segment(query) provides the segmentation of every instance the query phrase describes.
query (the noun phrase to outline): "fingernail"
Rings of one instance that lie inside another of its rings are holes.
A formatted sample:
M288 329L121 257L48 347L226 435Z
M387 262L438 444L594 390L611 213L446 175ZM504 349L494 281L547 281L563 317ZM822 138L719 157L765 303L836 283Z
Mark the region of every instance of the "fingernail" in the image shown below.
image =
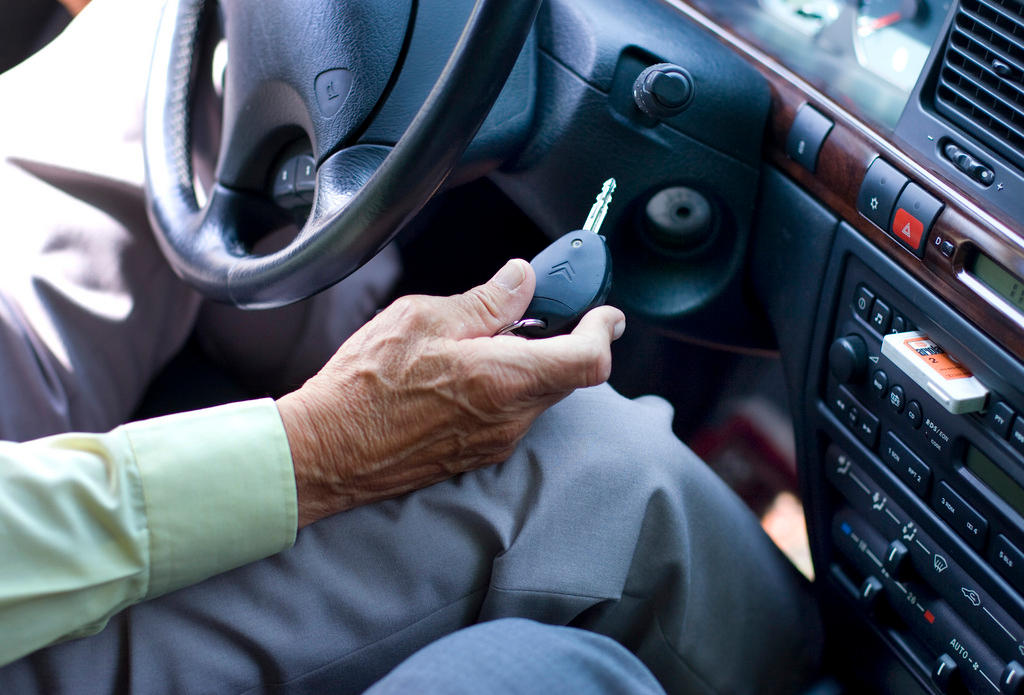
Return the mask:
M621 320L615 324L613 331L613 340L617 340L623 335L626 325L625 320Z
M514 260L510 260L493 276L492 281L510 292L514 291L522 284L525 279L525 273L521 263Z

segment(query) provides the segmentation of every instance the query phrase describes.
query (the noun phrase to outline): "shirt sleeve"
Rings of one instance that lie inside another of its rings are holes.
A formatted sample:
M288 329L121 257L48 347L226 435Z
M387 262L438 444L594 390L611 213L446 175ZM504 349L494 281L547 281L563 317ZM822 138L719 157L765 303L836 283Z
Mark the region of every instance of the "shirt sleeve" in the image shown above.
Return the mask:
M57 640L99 632L113 614L132 604L281 551L295 542L297 507L294 474L285 432L274 401L265 399L128 424L105 434L64 434L22 444L0 443L0 664L7 663Z

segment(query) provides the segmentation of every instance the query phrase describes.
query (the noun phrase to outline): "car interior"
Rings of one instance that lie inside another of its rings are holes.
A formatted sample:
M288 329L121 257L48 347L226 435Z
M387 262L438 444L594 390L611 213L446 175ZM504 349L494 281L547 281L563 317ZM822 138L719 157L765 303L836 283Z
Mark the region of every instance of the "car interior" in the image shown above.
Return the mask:
M1009 0L371 0L357 3L171 0L155 46L145 118L147 183L155 232L174 271L209 297L254 311L289 304L334 284L392 242L401 248L405 271L396 292L456 293L484 280L509 256L531 258L553 240L581 227L606 178L618 182L602 228L613 261L610 302L627 312L629 329L614 347L613 385L628 397L655 392L673 402L676 431L770 524L781 492L796 501L795 539L775 537L807 577L825 620L824 680L830 692L1015 693L1024 691L1024 112L1024 2ZM154 384L140 417L255 394L192 342ZM21 18L20 44L0 41L0 70L54 36L59 7Z

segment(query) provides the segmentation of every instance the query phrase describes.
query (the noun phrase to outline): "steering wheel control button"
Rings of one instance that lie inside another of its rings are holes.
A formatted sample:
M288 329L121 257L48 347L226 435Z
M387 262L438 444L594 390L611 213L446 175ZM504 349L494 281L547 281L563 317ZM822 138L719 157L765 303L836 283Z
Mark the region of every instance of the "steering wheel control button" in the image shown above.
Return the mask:
M312 203L314 198L314 194L316 182L316 166L315 161L311 155L301 155L296 158L295 191L305 203Z
M636 79L633 86L633 97L638 108L647 115L660 120L670 118L683 112L694 99L694 82L689 73L682 67L669 63L660 63L646 68Z
M940 482L934 496L932 506L951 527L974 548L979 551L983 549L987 535L988 523L985 519L945 482Z
M888 230L893 209L900 194L909 180L881 158L876 158L870 166L863 180L857 199L857 208L859 212L881 229Z
M870 386L873 393L880 399L884 397L887 391L889 382L888 377L885 371L879 369L874 371L871 377Z
M1011 426L1015 416L1013 409L1004 401L998 401L991 408L986 418L987 423L994 433L1001 438L1006 438L1010 431Z
M923 257L929 233L943 206L941 202L928 194L916 184L910 182L900 195L889 231L890 235L919 257Z
M301 202L296 192L295 181L296 183L296 171L298 163L297 159L293 157L285 161L278 169L276 173L272 190L272 194L274 201L283 207L289 208L294 206Z
M907 405L905 415L914 429L920 429L922 422L923 415L920 403L915 400L911 400Z
M805 103L798 111L788 134L786 146L786 152L789 157L811 172L815 172L821 147L834 126L833 122L814 108Z
M326 118L330 118L340 111L348 96L353 80L353 74L347 69L331 69L323 72L316 77L314 86L318 105L322 115Z
M829 351L829 369L840 383L850 383L860 381L866 372L867 364L867 348L864 340L860 335L853 334L837 338L832 344Z
M866 321L870 320L869 319L871 307L875 298L875 294L865 285L859 285L854 296L854 310L856 314Z
M883 438L881 448L882 457L887 466L917 494L922 497L926 495L931 482L932 474L931 468L926 464L901 441L893 432L888 431Z
M869 322L874 329L881 335L885 334L889 331L892 312L890 306L880 299L876 299L872 306L869 318Z
M893 385L888 392L888 402L890 406L897 414L902 413L906 405L906 399L904 389L898 385Z

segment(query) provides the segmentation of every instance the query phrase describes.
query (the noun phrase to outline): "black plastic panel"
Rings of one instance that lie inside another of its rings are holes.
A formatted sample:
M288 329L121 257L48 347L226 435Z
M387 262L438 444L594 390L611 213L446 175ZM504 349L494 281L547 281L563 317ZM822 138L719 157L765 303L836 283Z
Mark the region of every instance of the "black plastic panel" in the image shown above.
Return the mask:
M983 414L953 415L879 352L883 333L857 302L868 288L876 301L884 301L891 313L923 331L959 359L1002 400L1019 410L1024 404L1024 368L853 230L841 225L831 257L819 315L825 318L814 342L803 405L812 427L802 435L801 470L815 565L823 575L823 568L836 567L845 580L829 580L822 588L828 602L840 601L848 614L863 616L927 689L933 688L927 674L938 654L932 622L915 620L934 605L939 624L964 636L957 643L974 644L980 677L966 657L947 641L948 652L961 668L971 666L971 690L982 693L986 679L998 680L1004 663L1024 656L1024 603L1013 571L1005 565L1007 543L1019 548L1024 540L1024 517L1000 498L1007 492L990 489L963 467L968 444L980 450L1004 472L1010 487L1024 484L1024 459ZM849 505L888 543L902 537L913 553L913 570L907 575L889 575L880 556L877 567L866 565L863 550L851 549L844 529L837 532L837 511ZM865 340L870 359L864 380L840 385L827 368L828 347L835 338L856 334ZM868 609L849 595L849 585L857 586L868 576L876 576L886 588L889 603ZM907 613L903 591L917 587L915 613ZM837 473L836 452L840 451L855 474ZM919 403L923 415L918 422L908 416L908 402ZM865 413L878 431L869 439L861 426ZM884 389L873 376L877 370L885 372ZM889 400L892 387L900 386L899 397Z
M1024 219L1024 173L1014 164L977 139L969 135L936 110L934 97L946 41L936 43L923 73L927 76L919 81L897 126L895 133L900 140L922 156L961 188L972 196L985 202L985 206L1000 209L1015 219ZM992 183L984 183L961 170L942 152L943 147L950 143L967 150L993 171ZM943 30L943 36L947 33L953 17L952 11Z
M611 301L636 316L657 322L669 331L711 343L767 350L773 347L767 324L757 313L743 276L756 200L762 140L771 103L767 84L757 71L669 6L647 4L635 7L622 2L552 0L543 6L537 29L540 46L538 113L532 134L519 158L509 163L493 180L553 239L581 225L604 178L615 177L619 186L602 230L608 237L614 261ZM713 221L706 242L690 250L667 248L645 227L644 207L657 192L676 186L691 188L708 201ZM658 122L636 108L632 94L633 81L647 66L664 62L680 65L694 78L695 95L684 113Z

